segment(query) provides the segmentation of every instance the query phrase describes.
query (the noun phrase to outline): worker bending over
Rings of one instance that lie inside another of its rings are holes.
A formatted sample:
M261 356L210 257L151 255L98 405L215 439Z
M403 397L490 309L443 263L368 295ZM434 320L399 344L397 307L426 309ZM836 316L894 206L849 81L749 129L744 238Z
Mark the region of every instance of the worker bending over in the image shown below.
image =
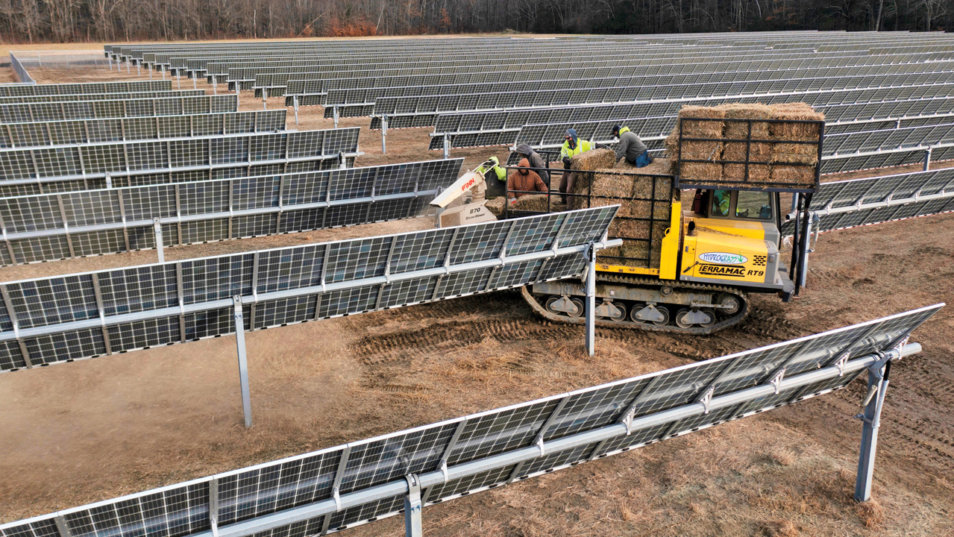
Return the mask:
M644 167L650 164L653 160L648 152L648 148L639 137L627 127L618 125L614 125L611 135L619 139L616 150L616 159L624 158L630 164L638 168Z
M564 166L564 172L559 189L562 195L562 202L567 203L566 193L571 192L575 178L575 174L569 171L571 167L572 158L581 153L594 149L596 147L591 142L579 138L575 129L571 128L566 130L565 141L561 149L561 156Z
M540 154L533 150L529 144L523 143L516 146L516 152L520 155L528 160L531 168L535 168L542 181L549 187L550 183L550 178L545 161Z
M535 192L547 193L549 189L536 171L530 169L530 162L526 157L519 161L517 169L511 171L507 180L508 196L511 198L519 198Z

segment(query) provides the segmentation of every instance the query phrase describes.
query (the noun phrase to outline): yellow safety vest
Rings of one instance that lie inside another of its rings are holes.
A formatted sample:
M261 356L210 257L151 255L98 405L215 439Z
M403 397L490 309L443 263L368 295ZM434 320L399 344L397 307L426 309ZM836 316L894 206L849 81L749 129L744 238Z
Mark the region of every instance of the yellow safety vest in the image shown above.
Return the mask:
M565 141L561 149L561 158L571 158L576 155L583 152L589 151L593 149L593 144L589 141L578 138L577 142L577 146L574 150L569 148L569 141Z
M623 133L628 132L631 130L627 127L622 127L619 131L618 135L619 133L620 137Z

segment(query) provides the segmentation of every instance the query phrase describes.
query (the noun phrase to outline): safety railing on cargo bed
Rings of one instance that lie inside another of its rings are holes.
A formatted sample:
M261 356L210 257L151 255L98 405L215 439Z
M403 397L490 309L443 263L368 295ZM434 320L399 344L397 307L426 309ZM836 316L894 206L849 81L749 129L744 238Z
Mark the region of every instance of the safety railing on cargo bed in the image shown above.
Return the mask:
M816 120L764 118L680 117L678 121L678 140L668 150L675 155L676 186L681 189L706 188L729 189L753 189L784 192L810 192L816 190L819 184L825 121Z
M623 245L599 251L597 261L602 264L631 267L637 269L658 269L660 265L660 250L662 240L670 226L673 201L678 201L678 190L674 189L674 176L661 174L643 174L631 171L605 170L591 171L550 168L548 159L546 168L508 166L508 177L500 217L504 219L571 210L619 204L621 207L609 228L608 239L623 239ZM535 173L546 172L550 175L547 192L513 189L509 183L510 172L519 173L520 168ZM574 175L567 178L567 192L560 192L559 186L564 182L565 173Z

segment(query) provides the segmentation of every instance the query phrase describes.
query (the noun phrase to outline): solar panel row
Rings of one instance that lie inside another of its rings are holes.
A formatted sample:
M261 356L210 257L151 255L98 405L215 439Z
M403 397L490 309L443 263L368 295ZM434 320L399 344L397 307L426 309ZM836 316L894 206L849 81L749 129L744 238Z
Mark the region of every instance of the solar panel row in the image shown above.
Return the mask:
M954 84L908 85L903 84L895 87L809 92L797 94L754 97L724 97L679 101L562 107L482 112L443 113L438 115L429 149L441 149L446 136L452 147L468 147L488 145L513 145L520 130L525 125L544 125L554 123L569 123L626 118L658 118L653 125L647 124L645 131L632 128L636 132L665 132L666 121L671 125L679 109L685 104L711 106L733 102L763 102L769 104L785 102L805 102L815 107L846 105L840 112L840 121L846 121L853 117L851 108L858 114L857 119L872 119L878 107L865 105L887 101L908 101L949 97L954 97Z
M150 99L123 99L96 101L12 104L0 105L0 124L7 123L50 121L73 119L113 118L151 116L222 113L238 111L238 100L236 95L203 95L191 97L166 97Z
M156 218L163 227L164 246L170 246L303 231L411 217L417 215L432 198L456 179L462 159L418 162L272 176L122 188L0 199L0 224L3 234L0 263L6 264L56 260L70 257L107 254L156 247L153 229Z
M357 152L358 128L268 133L256 133L168 139L157 141L130 141L28 148L12 148L0 149L0 188L87 179L143 175L233 166L238 163L261 164L272 162L289 163L315 159L322 156L328 159L338 158L342 154L353 158Z
M10 370L228 334L233 332L233 296L241 296L247 328L257 329L408 305L581 275L586 264L584 253L591 244L602 240L618 206L612 206L474 225L254 252L0 284L0 295L5 298L0 313L0 370Z
M322 535L399 513L412 482L419 483L423 504L436 503L638 447L843 388L871 366L902 357L899 345L943 305L935 305L835 330L722 357L377 437L0 526L1 537L101 537L131 534L188 537L270 535L292 537Z
M938 170L823 183L813 196L809 210L821 219L813 227L819 231L827 231L945 212L954 211L954 168ZM783 233L792 234L794 227L793 222L787 222L783 227Z
M28 147L113 142L135 140L173 138L281 131L285 130L286 110L265 111L142 117L70 120L23 123L9 123L0 125L0 148Z

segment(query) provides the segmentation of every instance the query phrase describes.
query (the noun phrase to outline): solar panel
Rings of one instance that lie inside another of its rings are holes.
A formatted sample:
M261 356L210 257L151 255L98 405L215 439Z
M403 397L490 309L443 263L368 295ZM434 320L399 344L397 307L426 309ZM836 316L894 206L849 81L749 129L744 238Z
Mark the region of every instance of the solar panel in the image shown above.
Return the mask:
M104 188L108 177L117 185L117 180L126 179L132 184L151 184L167 181L170 173L204 172L206 178L212 178L212 170L236 167L243 162L246 166L277 164L285 166L284 172L307 171L314 169L294 170L296 163L338 159L342 155L353 158L357 153L359 127L342 129L206 136L167 139L155 141L133 141L41 147L24 149L14 148L0 149L0 194L7 196L35 193L89 189L92 181L99 183L95 187ZM163 176L164 181L157 181L154 176Z
M92 537L120 534L166 535L172 537L243 537L251 535L279 535L290 537L324 534L399 513L412 482L419 483L423 504L431 504L645 445L842 388L867 369L915 350L900 347L910 333L944 306L940 304L773 345L377 437L98 503L0 526L1 536Z
M405 218L419 214L433 197L456 180L462 158L270 176L123 188L0 199L0 228L3 234L0 256L1 264L38 262L81 256L108 254L156 247L153 229L156 218L163 227L163 244L170 246L303 231Z
M6 297L0 318L0 369L9 370L228 334L232 332L232 296L241 295L248 330L403 306L520 286L535 282L579 276L584 271L586 247L601 240L618 207L612 206L445 229L311 245L2 284L0 294Z
M821 231L827 231L933 214L954 211L954 168L940 170L822 183L814 195L809 210L820 217L820 222L812 228ZM785 222L782 231L786 234L793 234L794 222Z
M220 114L197 114L189 115L55 121L24 123L10 123L0 126L0 148L27 147L112 142L130 140L161 139L262 132L285 131L286 119L286 110L268 110L249 112L232 112Z

